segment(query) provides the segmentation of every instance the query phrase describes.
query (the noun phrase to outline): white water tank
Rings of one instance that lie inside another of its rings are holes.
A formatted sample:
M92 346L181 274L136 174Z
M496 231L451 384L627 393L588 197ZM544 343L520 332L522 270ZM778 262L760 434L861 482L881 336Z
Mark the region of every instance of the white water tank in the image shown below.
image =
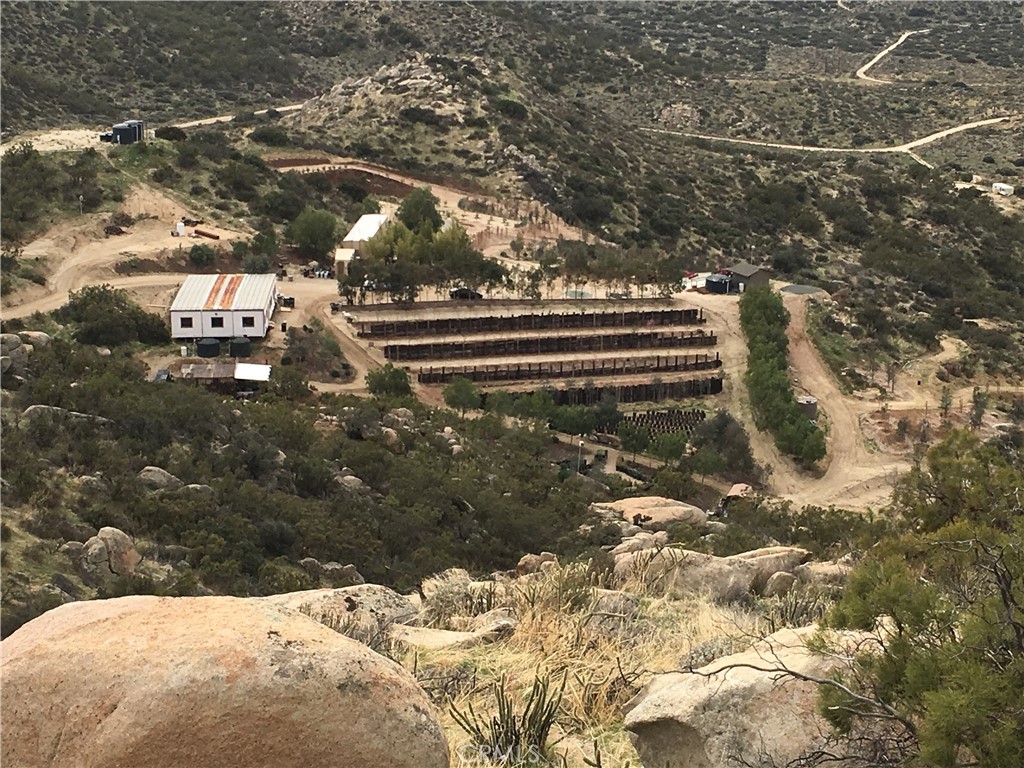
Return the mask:
M179 221L176 225L176 230L179 237L185 237L185 226L184 222Z

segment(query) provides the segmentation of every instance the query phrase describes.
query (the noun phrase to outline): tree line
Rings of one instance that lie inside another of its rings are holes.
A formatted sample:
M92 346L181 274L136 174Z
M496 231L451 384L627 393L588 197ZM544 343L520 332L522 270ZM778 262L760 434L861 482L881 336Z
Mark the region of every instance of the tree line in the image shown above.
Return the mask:
M745 378L757 426L772 433L778 449L806 463L813 463L826 455L824 432L800 410L788 377L788 340L786 333L790 317L779 294L767 288L752 288L744 293L740 302L741 324L748 341L748 366Z

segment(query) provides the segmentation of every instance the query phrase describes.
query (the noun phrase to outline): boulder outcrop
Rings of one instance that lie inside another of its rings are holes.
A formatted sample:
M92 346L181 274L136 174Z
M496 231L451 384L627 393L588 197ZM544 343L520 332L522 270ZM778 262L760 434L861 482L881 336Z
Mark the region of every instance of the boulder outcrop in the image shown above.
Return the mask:
M592 511L599 513L611 513L630 523L636 523L650 529L658 529L679 522L701 527L707 523L707 514L700 508L677 500L656 496L648 496L623 499L616 501L591 504Z
M516 567L516 574L523 575L537 573L545 569L545 567L557 567L558 563L557 556L549 552L543 552L539 554L525 554L519 561Z
M263 601L228 597L170 598L134 596L108 600L70 603L50 611L19 629L2 643L2 764L27 768L104 768L133 765L154 768L230 765L236 768L306 768L310 766L345 766L349 768L448 768L448 746L430 701L407 670L300 614Z
M130 575L134 573L142 558L130 537L119 529L111 527L103 527L95 535L87 540L80 551L80 565L87 574L101 578ZM68 550L69 555L74 554Z
M793 547L777 547L765 548L727 557L719 557L674 547L620 553L615 557L614 574L620 584L632 580L637 580L673 595L690 594L704 592L719 600L734 600L749 592L760 594L771 576L779 572L791 573L810 556L808 551Z
M137 476L140 482L148 489L153 491L166 490L177 490L183 486L182 481L171 473L159 467L151 466L146 466L139 472Z
M280 594L258 599L272 604L297 610L318 622L336 630L348 627L369 631L384 629L393 624L406 622L414 618L417 612L415 607L403 596L383 586L371 584L362 584L342 588L309 590Z
M626 707L625 725L644 765L662 768L732 768L740 756L752 765L767 756L765 764L785 765L821 744L829 728L817 713L817 685L753 668L774 669L782 667L801 674L824 677L839 664L834 657L818 656L806 648L806 640L816 631L814 627L778 631L743 652L720 658L693 673L670 673L656 676Z

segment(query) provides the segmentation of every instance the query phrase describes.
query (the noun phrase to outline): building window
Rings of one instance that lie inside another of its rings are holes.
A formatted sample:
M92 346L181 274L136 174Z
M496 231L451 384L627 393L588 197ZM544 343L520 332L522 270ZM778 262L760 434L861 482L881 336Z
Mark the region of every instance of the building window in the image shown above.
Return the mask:
M247 328L255 328L255 318L251 316L242 316L242 327Z
M180 318L180 327L183 329L189 329L193 328L193 318L189 317Z
M212 317L211 320L211 327L216 328L224 328L224 318L220 317Z

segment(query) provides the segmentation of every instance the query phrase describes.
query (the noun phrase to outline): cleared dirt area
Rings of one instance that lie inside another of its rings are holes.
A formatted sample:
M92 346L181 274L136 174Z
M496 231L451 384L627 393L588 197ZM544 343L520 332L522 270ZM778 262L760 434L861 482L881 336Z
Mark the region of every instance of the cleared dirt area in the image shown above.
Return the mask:
M137 285L165 285L168 274L156 274L126 278L117 274L114 268L120 262L133 258L144 258L165 261L179 248L186 250L198 242L214 242L210 240L172 237L170 233L178 219L188 213L185 208L169 197L146 185L134 188L119 210L139 218L123 235L106 237L102 230L110 214L91 214L59 224L44 235L25 246L23 256L27 259L39 259L47 276L47 285L33 287L4 298L3 316L9 318L25 316L37 311L50 311L62 305L70 292L89 284L107 283L123 285L126 279ZM240 233L206 224L203 228L220 235L222 244L244 236Z
M97 129L61 129L20 134L3 143L0 149L5 151L9 148L22 143L30 143L38 152L79 151L92 147L98 149L110 146L99 141L98 137L101 130Z

